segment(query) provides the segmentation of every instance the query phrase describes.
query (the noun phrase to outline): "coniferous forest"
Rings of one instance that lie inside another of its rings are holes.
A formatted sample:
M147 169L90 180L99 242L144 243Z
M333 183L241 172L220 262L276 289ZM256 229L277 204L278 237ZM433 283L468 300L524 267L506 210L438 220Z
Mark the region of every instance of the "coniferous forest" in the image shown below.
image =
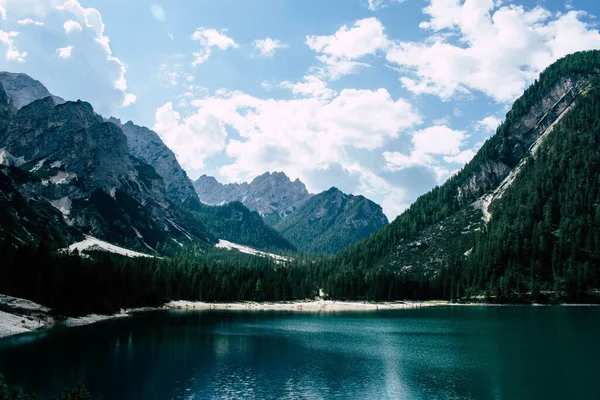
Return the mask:
M0 373L0 400L36 400L37 396L24 393L22 389L18 387L10 387L5 381L4 376ZM73 388L67 388L54 400L91 400L92 398L90 394L84 386L80 384Z

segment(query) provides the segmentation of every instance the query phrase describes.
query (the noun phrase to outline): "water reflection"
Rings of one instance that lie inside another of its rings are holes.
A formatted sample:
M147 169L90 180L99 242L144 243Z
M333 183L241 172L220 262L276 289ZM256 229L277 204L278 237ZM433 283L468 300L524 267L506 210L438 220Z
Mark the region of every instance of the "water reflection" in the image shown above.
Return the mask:
M339 397L347 398L466 399L543 398L588 398L596 396L594 371L600 352L595 340L600 331L600 310L595 308L470 307L449 307L360 314L314 314L211 311L201 312L159 312L82 327L0 341L0 368L10 382L38 392L42 399L54 396L64 386L83 381L98 399L308 398L313 399Z

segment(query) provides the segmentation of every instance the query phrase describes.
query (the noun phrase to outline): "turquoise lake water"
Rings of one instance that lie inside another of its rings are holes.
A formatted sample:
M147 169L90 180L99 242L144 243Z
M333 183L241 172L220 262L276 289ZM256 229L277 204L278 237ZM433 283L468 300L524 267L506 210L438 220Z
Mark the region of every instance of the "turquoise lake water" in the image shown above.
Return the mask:
M108 321L84 327L48 331L38 334L28 334L0 340L0 370L10 384L17 384L45 399L56 395L63 388L83 381L96 399L208 399L212 398L303 399L338 398L381 399L600 399L600 307L456 307L448 306L405 310L319 314L286 312L194 311L162 311L139 314L131 318Z

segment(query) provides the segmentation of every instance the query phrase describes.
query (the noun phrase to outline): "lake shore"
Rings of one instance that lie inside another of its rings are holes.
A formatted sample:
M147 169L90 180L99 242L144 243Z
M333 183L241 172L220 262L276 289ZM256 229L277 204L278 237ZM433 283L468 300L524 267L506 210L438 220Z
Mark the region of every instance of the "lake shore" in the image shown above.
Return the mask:
M204 310L255 311L320 312L370 312L386 310L416 309L425 307L446 306L474 306L497 307L520 306L556 306L547 304L519 304L469 303L452 303L448 301L432 300L426 301L371 302L324 300L314 300L279 302L243 302L215 303L188 301L183 300L171 301L159 307L144 307L128 309L124 309L117 313L109 315L93 314L80 317L58 318L52 313L50 309L32 301L0 294L0 338L57 327L73 327L87 325L111 319L128 317L136 313L163 310L185 311ZM559 304L563 306L598 306L598 304Z
M445 301L410 302L406 301L390 302L360 302L325 300L303 301L277 302L247 302L215 303L184 301L181 300L168 302L163 308L169 309L190 310L226 310L249 311L288 311L311 312L318 312L363 311L368 311L408 309L444 305L450 304Z

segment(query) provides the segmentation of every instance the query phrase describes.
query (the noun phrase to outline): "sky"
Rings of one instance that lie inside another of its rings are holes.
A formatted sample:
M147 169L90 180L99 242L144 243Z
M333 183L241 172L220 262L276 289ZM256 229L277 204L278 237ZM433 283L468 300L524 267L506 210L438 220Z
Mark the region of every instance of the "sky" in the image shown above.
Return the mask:
M69 100L86 100L104 117L112 116L154 129L173 151L192 180L206 173L224 183L248 181L267 171L283 171L292 179L300 178L314 194L334 186L347 193L361 194L380 204L391 221L416 199L460 169L496 129L514 100L555 60L575 51L600 48L598 20L600 4L597 0L233 0L0 0L0 70L25 73L40 81L54 94Z

